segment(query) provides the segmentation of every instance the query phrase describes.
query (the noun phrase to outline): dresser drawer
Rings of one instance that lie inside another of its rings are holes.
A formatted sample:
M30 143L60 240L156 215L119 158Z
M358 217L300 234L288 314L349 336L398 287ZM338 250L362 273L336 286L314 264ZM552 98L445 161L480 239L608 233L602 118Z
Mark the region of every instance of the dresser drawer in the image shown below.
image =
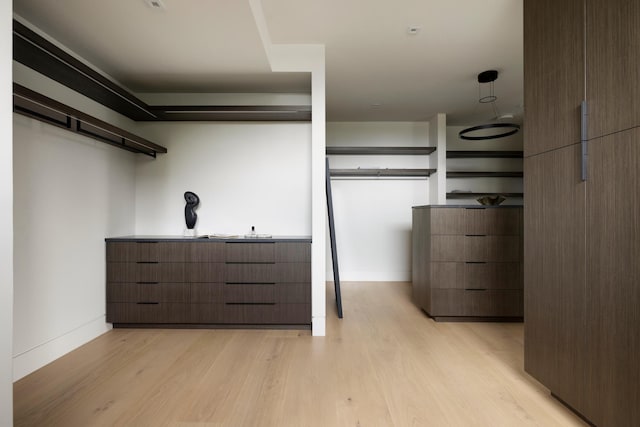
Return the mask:
M204 263L208 262L215 263L225 263L225 250L226 244L222 242L212 242L205 239L203 240L194 242L186 243L187 249L187 261L195 263Z
M522 208L466 208L464 211L464 221L465 225L463 234L498 235L521 235L523 226L522 219Z
M523 289L523 280L522 263L518 262L502 262L498 263L464 263L464 288L483 289Z
M224 303L195 303L190 305L189 323L200 324L220 324L224 323Z
M311 281L311 263L289 263L267 264L226 264L225 283L276 283L280 282L284 283L307 282Z
M186 281L194 283L203 282L207 283L224 282L225 274L225 264L221 263L186 263L185 268L187 269L186 274Z
M523 317L523 292L520 290L483 290L445 289L433 289L431 297L431 309L428 314L435 317L442 316L479 316L502 317Z
M224 291L224 299L225 303L303 303L310 304L311 300L311 287L310 283L277 283L273 284L225 284Z
M311 324L311 308L310 304L235 304L227 303L224 307L224 315L225 323L236 324Z
M289 263L293 262L298 263L311 263L311 243L285 242L279 242L275 244L275 261L278 263Z
M522 260L522 240L520 236L464 236L464 256L463 261L468 262L518 262Z
M185 263L148 263L142 262L136 263L112 262L107 264L107 282L149 282L153 283L162 282L185 282Z
M180 283L159 283L155 284L129 283L116 283L107 283L107 302L129 302L133 303L146 302L190 302L190 288L188 284Z
M275 251L276 243L256 243L234 242L225 244L225 261L228 263L251 263L256 262L260 263L275 262Z
M106 248L107 262L184 262L187 258L188 246L182 242L108 242Z
M112 323L187 323L190 321L190 304L178 303L125 303L115 302L113 303L107 303L107 322Z
M276 303L276 283L270 284L225 284L224 291L224 303Z
M222 304L224 301L224 283L189 283L191 303L217 303Z
M225 283L274 283L277 281L276 264L226 264Z

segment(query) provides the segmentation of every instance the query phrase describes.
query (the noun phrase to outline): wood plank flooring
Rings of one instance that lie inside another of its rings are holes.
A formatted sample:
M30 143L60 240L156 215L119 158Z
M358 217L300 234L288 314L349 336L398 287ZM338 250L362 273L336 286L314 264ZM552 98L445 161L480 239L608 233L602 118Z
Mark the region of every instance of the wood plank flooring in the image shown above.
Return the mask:
M523 324L514 323L435 323L410 302L411 285L407 283L342 282L344 320L336 319L331 283L327 288L328 302L327 336L312 338L309 331L254 330L179 330L123 329L113 330L15 383L14 388L14 426L171 426L175 427L236 426L427 426L431 427L450 426L581 426L585 424L550 396L548 391L523 371Z

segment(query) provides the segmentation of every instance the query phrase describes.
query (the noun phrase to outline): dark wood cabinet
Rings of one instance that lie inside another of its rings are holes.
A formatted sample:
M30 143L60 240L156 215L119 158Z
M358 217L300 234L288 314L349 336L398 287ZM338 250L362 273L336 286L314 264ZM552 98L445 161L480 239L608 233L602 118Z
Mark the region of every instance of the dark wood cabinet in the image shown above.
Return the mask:
M590 417L597 425L626 426L637 425L640 421L640 364L638 360L640 349L640 182L638 175L640 168L640 127L594 140L589 143L590 161L587 193L586 228L588 232L586 274L586 304L587 320L586 325L588 365L584 388L593 392L589 404Z
M311 244L307 239L237 240L149 239L121 238L107 240L107 321L119 326L154 324L201 324L218 325L234 324L311 325Z
M637 177L640 163L640 3L635 0L600 2L593 0L524 0L525 37L525 195L525 370L544 384L558 398L598 426L635 426L640 418L640 365L636 361L640 346L640 268L637 261L640 256L640 182ZM587 104L586 163L583 159L580 138L581 120L580 105L583 99ZM581 179L583 163L586 167L586 180Z
M586 315L584 303L585 283L585 213L584 209L585 185L580 179L580 145L576 144L558 150L525 159L525 193L524 228L525 314L525 369L574 408L585 408L585 398L581 372L585 371L586 332Z
M523 314L522 241L522 208L517 206L494 207L490 208L477 207L424 206L413 208L413 293L416 304L437 320L443 320L464 317L486 317L521 318Z

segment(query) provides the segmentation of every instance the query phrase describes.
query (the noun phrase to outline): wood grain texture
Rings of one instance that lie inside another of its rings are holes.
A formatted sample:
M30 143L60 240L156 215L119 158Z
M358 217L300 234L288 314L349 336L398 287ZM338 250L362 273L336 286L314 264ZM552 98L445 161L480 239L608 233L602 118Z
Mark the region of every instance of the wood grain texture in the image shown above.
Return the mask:
M186 263L154 263L150 264L144 263L120 262L109 262L107 265L107 282L186 282Z
M640 352L640 180L638 176L640 169L640 128L620 133L589 143L590 161L587 201L587 229L589 233L586 268L588 349L586 355L589 362L586 389L593 391L588 406L595 409L591 419L599 426L631 426L637 424L640 419L640 366L637 359Z
M278 263L286 262L311 263L311 243L283 242L277 242L275 248L275 261Z
M275 262L275 251L276 243L255 243L233 242L225 244L225 258L226 262Z
M586 347L585 272L585 185L580 179L580 144L525 159L525 255L524 259L525 311L525 369L571 406L585 414L585 384L584 380Z
M575 143L580 142L580 106L584 96L584 66L583 43L584 0L524 0L524 98L525 106L524 153L525 157L541 153Z
M430 260L431 256L430 249L430 227L431 209L426 209L412 208L412 297L415 304L424 310L430 306L430 294L429 290L430 268L431 265Z
M487 317L523 317L523 299L522 290L497 290L493 289L485 290L453 289L433 289L432 294L433 302L431 311L427 313L434 317L453 317L462 316L466 317L470 316Z
M109 332L15 383L14 388L15 426L225 426L308 427L359 426L501 427L524 426L567 427L584 425L579 419L549 395L548 391L523 371L523 325L510 323L436 323L410 302L410 284L343 282L342 294L346 310L344 319L338 320L333 306L328 304L327 337L312 338L309 331L239 330L199 330L117 329ZM334 284L328 283L327 298L332 299Z
M590 139L613 133L618 131L640 126L640 3L636 0L611 0L605 1L587 0L587 94L589 113L589 125L588 134Z
M522 235L523 230L522 219L522 208L518 207L508 208L499 208L479 209L475 208L471 209L463 209L465 229L463 234L498 235Z

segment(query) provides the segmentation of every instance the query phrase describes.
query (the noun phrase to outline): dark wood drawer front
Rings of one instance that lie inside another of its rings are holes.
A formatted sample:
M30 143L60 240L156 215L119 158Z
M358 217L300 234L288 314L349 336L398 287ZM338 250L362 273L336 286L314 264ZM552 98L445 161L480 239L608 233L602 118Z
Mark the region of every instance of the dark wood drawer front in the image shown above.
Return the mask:
M311 308L310 304L225 304L224 309L224 315L225 323L234 324L311 324Z
M226 273L225 282L230 283L274 283L277 281L276 264L226 264Z
M502 235L521 235L523 226L522 221L522 209L498 208L471 208L464 209L465 221L465 227L464 234Z
M444 209L434 208L429 210L430 212L430 222L429 226L431 235L458 235L465 234L464 209L460 208L448 208Z
M523 289L523 281L522 264L517 262L512 263L464 263L464 288L483 289Z
M129 283L107 283L107 302L130 302L134 303L143 302L190 302L190 288L188 284L180 283L165 283L151 284Z
M184 262L187 258L187 245L180 242L111 242L107 244L107 262Z
M107 303L107 322L114 323L188 323L190 320L190 304L174 303L157 303L151 304L129 303Z
M436 235L431 237L431 260L435 262L465 262L465 257L464 251L465 243L465 235Z
M190 323L199 324L220 324L224 323L224 303L197 303L190 305Z
M465 275L464 263L458 262L433 262L431 265L431 289L440 288L456 288L465 289L464 273Z
M187 272L186 277L186 281L194 283L202 282L207 283L220 282L224 282L225 272L225 264L221 263L187 263L186 266Z
M225 262L225 243L220 242L220 243L209 242L205 240L201 242L193 242L186 244L188 248L187 253L188 255L187 260L190 262L207 262L218 263Z
M432 305L429 314L433 316L484 316L507 317L523 317L523 292L520 290L490 290L478 291L455 289L434 289L432 292Z
M522 260L522 239L518 236L465 236L464 241L464 262L518 262Z
M225 303L276 303L276 291L275 293L276 284L226 284L224 288L224 299Z
M190 294L191 302L196 303L224 303L224 283L190 283Z
M224 301L227 303L305 303L310 304L311 300L311 288L310 283L278 283L274 284L226 284L224 290Z
M149 282L153 283L162 282L185 282L185 263L123 263L115 262L113 263L107 263L107 282Z
M276 281L284 283L307 282L311 282L311 263L281 263L276 265Z
M304 263L311 263L311 243L297 243L293 242L279 243L281 242L275 244L275 261L279 263L287 263L291 262Z
M309 281L305 283L278 283L275 290L276 292L276 302L281 303L302 303L311 304L311 285Z
M275 262L275 251L276 243L243 243L226 243L225 249L226 257L226 262Z
M276 283L280 282L284 283L307 282L311 281L311 263L280 263L278 264L226 264L226 276L224 281L227 283Z

